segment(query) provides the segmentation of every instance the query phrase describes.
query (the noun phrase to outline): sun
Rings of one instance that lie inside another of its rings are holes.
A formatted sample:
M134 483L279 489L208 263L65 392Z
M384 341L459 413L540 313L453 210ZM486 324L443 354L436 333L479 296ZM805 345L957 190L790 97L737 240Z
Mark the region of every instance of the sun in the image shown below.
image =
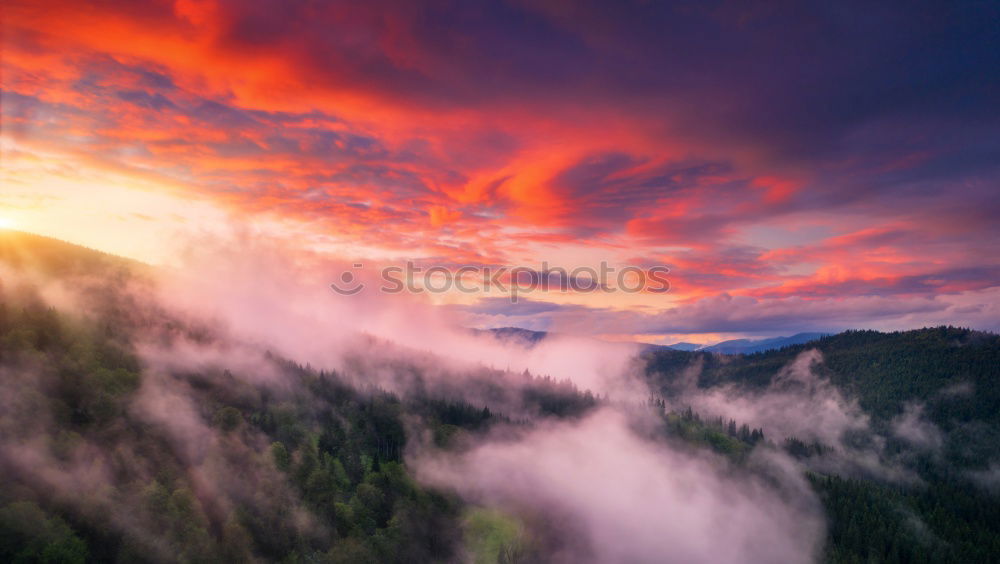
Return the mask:
M15 224L14 220L8 217L0 216L0 229L14 229Z

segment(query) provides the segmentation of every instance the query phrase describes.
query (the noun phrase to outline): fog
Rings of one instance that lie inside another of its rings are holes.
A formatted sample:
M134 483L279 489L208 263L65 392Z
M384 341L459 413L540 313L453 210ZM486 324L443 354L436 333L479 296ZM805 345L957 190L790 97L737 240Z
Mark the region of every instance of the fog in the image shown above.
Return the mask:
M672 382L670 401L676 410L688 406L706 416L720 416L763 429L769 438L780 443L790 437L819 448L805 463L813 470L906 483L920 482L915 473L906 468L899 456L886 454L886 438L894 437L925 451L937 451L942 445L943 440L940 430L923 416L923 406L915 403L907 404L903 413L891 421L888 430L877 429L870 415L861 408L856 399L848 396L829 381L818 369L823 364L823 356L818 349L807 349L776 374L764 388L733 383L704 388L696 385L703 366L696 360Z
M419 478L442 488L452 488L478 503L495 504L513 511L543 512L542 522L561 535L581 535L545 558L555 562L810 562L816 557L823 526L821 507L800 476L785 476L778 484L754 477L739 477L727 471L725 460L678 450L642 439L631 429L624 415L606 407L578 422L543 425L513 439L502 436L460 454L421 452L411 460Z
M164 273L159 282L156 300L187 317L211 323L235 338L302 363L331 370L344 370L346 357L356 357L358 350L370 346L372 336L387 346L435 356L436 365L458 373L484 367L512 373L529 372L571 382L596 393L613 393L633 398L644 397L645 390L635 384L629 373L635 370L634 359L638 346L626 343L611 343L573 335L554 335L532 346L495 338L488 333L472 332L446 310L435 306L420 294L388 294L380 292L376 263L358 272L351 262L334 261L326 257L295 250L274 240L264 240L242 233L234 239L203 238L187 245L183 266ZM339 295L328 286L344 271L355 271L366 290L352 296ZM397 390L393 381L370 382Z
M194 518L216 523L227 523L235 505L248 503L306 535L328 535L269 460L267 439L247 424L227 433L210 424L211 413L188 374L201 374L233 396L271 394L279 399L301 393L279 364L285 360L336 373L358 388L457 398L518 420L444 451L422 435L421 421L412 421L406 460L421 483L456 493L470 503L497 507L527 523L545 560L568 562L808 562L817 558L826 532L821 505L803 477L805 468L913 482L916 478L885 454L885 438L873 432L871 417L815 370L824 360L817 350L807 350L780 371L764 389L727 385L706 389L696 385L703 366L696 361L674 377L669 407L678 411L690 407L705 417L722 416L763 429L772 442L756 446L741 469L721 456L657 437L650 429L662 424L645 408L645 399L660 392L647 387L637 346L556 333L534 344L496 338L487 332L475 332L421 296L379 294L373 271L359 273L370 289L352 297L330 291L329 282L351 265L243 233L222 239L208 237L189 242L181 263L152 277L116 285L117 307L134 320L133 344L142 364L142 382L128 410L131 418L166 440L204 510ZM109 451L84 439L76 439L67 460L56 461L43 438L56 432L53 422L30 418L32 394L43 393L28 366L6 377L0 425L4 435L3 464L24 479L68 498L79 489L96 493L74 502L85 513L106 511L113 527L133 531L156 551L155 518L136 491L130 499L101 498L112 473L126 471L148 483L158 472L136 454ZM604 397L598 408L580 418L544 419L523 403L517 389L528 384L524 373L566 382ZM37 285L42 300L78 316L93 316L98 305L89 289L100 280L40 280L35 274L7 272L4 278ZM927 451L941 447L941 433L924 418L921 405L912 404L890 424L893 436ZM830 447L805 461L795 461L779 448L786 436ZM993 484L992 471L975 478Z

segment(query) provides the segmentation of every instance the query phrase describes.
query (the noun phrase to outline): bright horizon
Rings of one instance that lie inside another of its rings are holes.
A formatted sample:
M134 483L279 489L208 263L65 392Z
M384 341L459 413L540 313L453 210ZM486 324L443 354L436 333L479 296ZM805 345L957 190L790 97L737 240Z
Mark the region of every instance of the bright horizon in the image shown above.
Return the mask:
M439 294L430 300L472 327L519 327L667 344L862 328L890 330L945 324L1000 330L1000 287L997 118L988 92L997 87L989 23L969 12L949 19L884 13L870 16L891 32L854 37L848 21L730 6L682 11L624 6L616 10L525 5L494 7L483 13L431 8L291 7L282 19L214 2L184 1L134 6L103 4L84 10L65 2L16 3L5 9L3 28L0 227L29 231L155 264L181 266L184 245L246 231L296 253L320 254L334 264L519 265L669 267L669 293L535 293L516 305L494 295ZM912 55L919 45L964 61ZM807 62L792 45L812 36Z

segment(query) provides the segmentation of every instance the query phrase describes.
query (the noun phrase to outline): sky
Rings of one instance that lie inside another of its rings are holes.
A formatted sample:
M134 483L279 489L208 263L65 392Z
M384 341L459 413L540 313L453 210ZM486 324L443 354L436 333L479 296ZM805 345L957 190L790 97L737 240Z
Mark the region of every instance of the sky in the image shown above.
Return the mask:
M156 264L175 264L178 241L239 229L352 264L381 265L411 261L426 266L625 266L670 268L668 292L535 292L517 301L489 293L447 293L427 298L471 327L513 326L662 343L862 328L903 329L942 324L1000 330L1000 76L1000 5L994 2L635 2L461 1L401 2L218 1L78 2L5 2L0 83L0 226L32 231Z

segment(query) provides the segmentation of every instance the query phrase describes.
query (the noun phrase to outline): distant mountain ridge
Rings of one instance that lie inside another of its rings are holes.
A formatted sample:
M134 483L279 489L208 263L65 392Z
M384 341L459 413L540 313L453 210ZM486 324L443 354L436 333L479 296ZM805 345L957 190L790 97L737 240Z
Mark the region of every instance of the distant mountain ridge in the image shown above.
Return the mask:
M537 331L515 327L501 327L484 330L472 330L477 334L489 334L502 341L509 342L516 342L530 347L538 343L550 334L545 331Z
M696 351L713 352L723 354L749 354L779 349L789 346L802 344L820 339L830 335L826 333L810 332L803 332L786 337L779 337L760 339L740 339L724 341L713 345L702 345L694 343L682 342L669 345L661 345L646 343L639 343L645 350L657 350L666 349L691 352ZM477 334L488 333L502 341L515 342L531 347L548 337L551 333L544 331L538 331L515 327L502 327L484 330L474 330Z
M696 343L684 342L678 342L665 347L675 350L688 351L694 351L702 349L707 345L701 345Z
M803 332L786 337L782 336L778 337L761 339L738 339L725 341L712 345L689 348L692 343L679 343L668 347L676 350L700 350L725 354L749 354L782 348L788 346L802 344L820 339L830 334L815 332Z

